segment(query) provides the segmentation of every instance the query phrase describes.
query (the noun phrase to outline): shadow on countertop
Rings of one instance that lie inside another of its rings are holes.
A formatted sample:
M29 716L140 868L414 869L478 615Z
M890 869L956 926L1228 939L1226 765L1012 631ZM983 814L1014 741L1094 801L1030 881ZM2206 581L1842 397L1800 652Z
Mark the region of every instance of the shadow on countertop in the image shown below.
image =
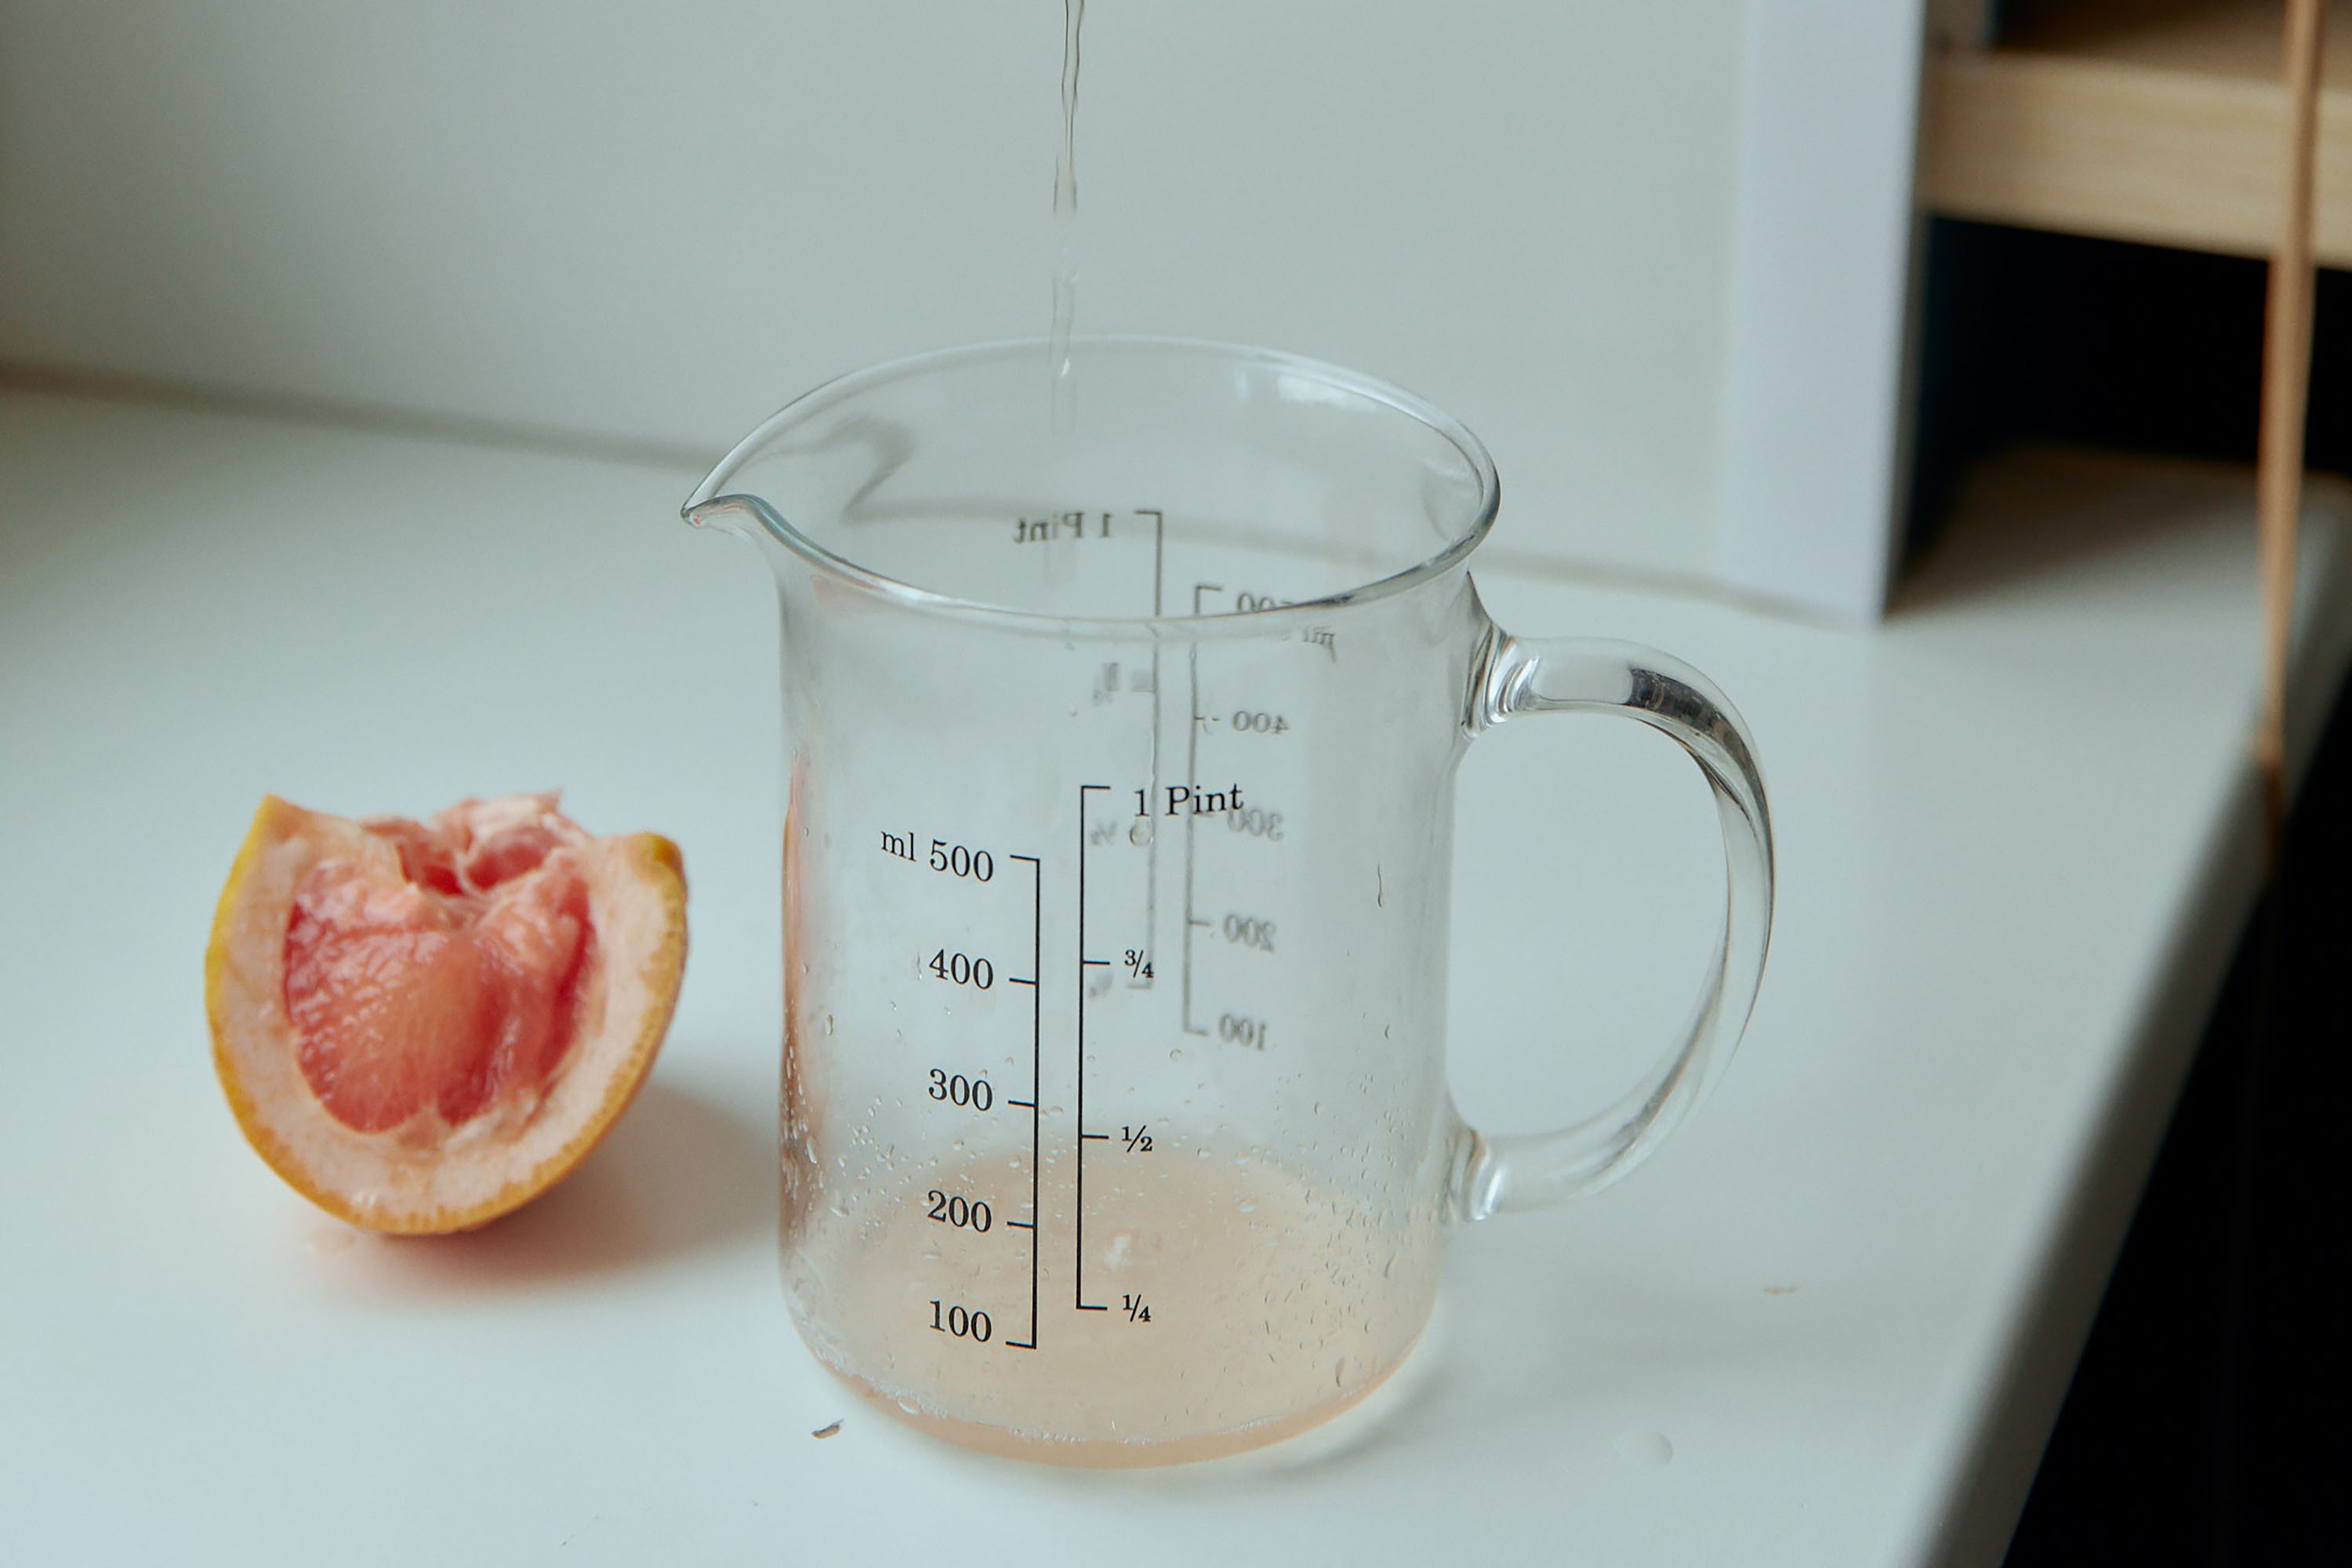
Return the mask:
M657 1070L602 1143L567 1180L522 1208L471 1233L438 1237L375 1237L336 1226L314 1234L312 1251L347 1253L346 1282L376 1297L449 1297L573 1287L749 1244L772 1245L777 1214L776 1137L772 1108L724 1105L706 1091L663 1080Z

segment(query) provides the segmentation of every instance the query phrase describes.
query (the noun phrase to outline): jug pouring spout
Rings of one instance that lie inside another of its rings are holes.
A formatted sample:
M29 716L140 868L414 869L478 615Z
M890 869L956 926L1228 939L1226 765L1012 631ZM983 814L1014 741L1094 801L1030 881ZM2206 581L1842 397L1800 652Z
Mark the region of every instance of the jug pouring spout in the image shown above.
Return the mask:
M761 543L830 553L792 520L859 520L875 492L902 474L915 454L915 441L905 416L837 407L844 403L855 405L873 383L887 388L906 374L903 366L887 365L833 381L782 408L730 451L695 489L681 510L690 525L718 529Z
M705 494L699 491L681 508L682 520L691 526L716 530L759 543L772 537L778 521L766 503L756 497L739 494Z

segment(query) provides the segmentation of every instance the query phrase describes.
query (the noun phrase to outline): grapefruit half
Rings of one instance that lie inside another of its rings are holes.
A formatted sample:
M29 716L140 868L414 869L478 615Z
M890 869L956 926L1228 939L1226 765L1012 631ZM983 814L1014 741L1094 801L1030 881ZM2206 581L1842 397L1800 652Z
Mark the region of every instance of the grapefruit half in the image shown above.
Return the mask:
M659 1050L682 977L686 944L685 883L677 846L655 834L594 838L559 812L555 794L464 802L423 822L395 817L348 820L264 798L216 907L206 959L206 1000L215 1068L241 1131L267 1163L308 1199L349 1223L389 1234L437 1234L474 1228L512 1210L569 1174L627 1107Z

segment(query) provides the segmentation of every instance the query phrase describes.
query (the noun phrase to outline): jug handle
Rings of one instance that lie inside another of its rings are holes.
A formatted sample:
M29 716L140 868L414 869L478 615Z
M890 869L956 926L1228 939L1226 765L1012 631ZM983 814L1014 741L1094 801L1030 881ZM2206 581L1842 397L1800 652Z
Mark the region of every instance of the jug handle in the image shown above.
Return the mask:
M1520 639L1495 628L1475 671L1468 726L1474 734L1519 714L1598 712L1631 717L1672 737L1696 763L1713 791L1724 837L1727 895L1720 935L1692 1018L1670 1054L1614 1106L1584 1122L1544 1134L1476 1136L1458 1188L1465 1218L1545 1206L1610 1184L1646 1158L1720 1079L1748 1018L1765 966L1774 896L1773 848L1766 794L1748 731L1729 701L1706 677L1684 662L1637 644L1579 637Z

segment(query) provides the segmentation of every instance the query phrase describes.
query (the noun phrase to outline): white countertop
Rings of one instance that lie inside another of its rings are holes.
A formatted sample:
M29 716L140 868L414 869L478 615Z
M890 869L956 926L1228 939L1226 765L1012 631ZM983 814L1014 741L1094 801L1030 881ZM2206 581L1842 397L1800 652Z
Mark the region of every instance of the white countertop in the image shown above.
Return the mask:
M1563 1210L1474 1226L1453 1247L1439 1323L1383 1418L1339 1452L1139 1477L1038 1471L929 1447L859 1407L803 1352L782 1308L772 1227L780 784L772 589L751 551L674 522L692 474L256 419L0 394L0 1562L1281 1563L1464 1561L1798 1564L1997 1562L2251 888L2255 626L2249 500L2231 479L2054 458L2009 463L1880 630L1812 626L1708 600L1509 570L1507 513L1480 587L1507 626L1652 640L1715 674L1751 721L1772 793L1783 882L1771 964L1749 1037L1714 1101L1626 1183ZM692 886L692 961L671 1038L646 1094L571 1184L481 1234L421 1244L357 1237L306 1205L246 1150L211 1075L200 955L214 899L262 793L352 816L554 784L593 831L662 830L682 845ZM1458 1097L1473 1120L1524 1129L1604 1101L1681 1015L1702 965L1720 874L1705 788L1665 742L1628 724L1515 725L1476 745L1464 771L1453 1013ZM2323 709L2352 619L2332 530L2315 529L2307 558L2307 716ZM1563 1056L1557 1036L1614 1041Z

